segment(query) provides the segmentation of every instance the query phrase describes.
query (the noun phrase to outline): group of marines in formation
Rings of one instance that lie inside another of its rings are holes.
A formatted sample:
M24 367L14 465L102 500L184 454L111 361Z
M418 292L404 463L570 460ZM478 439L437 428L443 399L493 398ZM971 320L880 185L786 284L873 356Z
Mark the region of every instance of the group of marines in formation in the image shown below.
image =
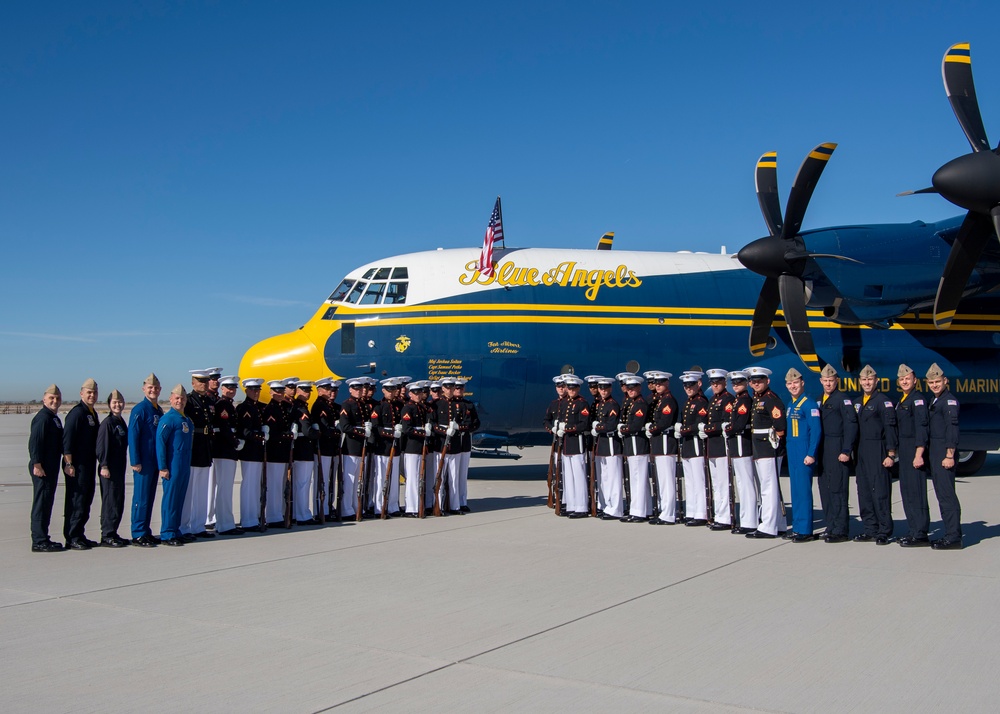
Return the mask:
M543 424L553 435L549 472L549 506L569 518L593 517L630 523L702 526L755 539L785 538L799 544L821 538L828 544L848 541L849 471L854 464L863 531L851 540L886 545L893 541L891 468L897 463L908 532L897 541L902 547L962 548L961 509L955 490L959 405L936 363L926 372L927 393L917 390L919 380L907 365L900 365L896 378L901 394L896 403L878 391L879 377L870 365L860 371L861 394L853 397L839 390L839 375L830 364L821 371L822 397L809 399L801 372L792 368L784 377L790 400L786 405L770 386L771 371L765 368L690 370L679 375L686 397L682 408L670 390L670 372L620 373L615 378L564 374L553 378L557 396L548 407ZM927 484L930 475L944 523L944 536L931 542ZM792 528L788 526L778 475L786 457L789 471ZM815 535L813 516L813 476L817 476L826 531ZM612 394L617 382L624 397L620 404ZM584 383L590 388L590 402L579 394ZM703 393L703 377L709 380L711 396ZM652 395L643 395L643 383L648 383Z
M45 390L42 408L32 421L28 447L34 494L31 518L32 551L59 552L65 546L50 539L48 530L60 468L66 477L65 548L179 545L201 538L239 535L249 530L308 525L365 517L423 517L429 508L436 515L468 513L467 484L472 433L481 426L476 408L464 395L465 379L447 377L435 382L400 376L377 380L366 376L346 381L350 396L341 404L336 401L341 382L330 377L310 382L293 377L269 382L270 401L260 400L264 379L242 379L246 400L233 402L241 382L237 376L222 376L220 368L191 371L191 391L179 384L170 392L170 410L164 412L159 403L161 384L154 373L142 383L144 398L132 410L127 424L122 416L125 400L116 389L107 400L111 414L101 422L95 409L99 388L92 378L83 383L80 402L67 414L65 428L57 415L63 397L55 384ZM120 537L126 466L130 464L134 482L130 541ZM84 532L99 479L102 493L101 542L89 540ZM154 536L149 526L159 483L163 483L160 536ZM238 523L233 507L237 463L241 470ZM404 513L400 512L399 475L405 476Z

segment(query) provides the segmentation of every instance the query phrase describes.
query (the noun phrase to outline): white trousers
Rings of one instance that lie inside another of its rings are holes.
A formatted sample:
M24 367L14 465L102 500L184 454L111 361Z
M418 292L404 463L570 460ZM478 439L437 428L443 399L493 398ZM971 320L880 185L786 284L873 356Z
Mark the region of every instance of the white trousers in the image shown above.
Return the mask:
M760 487L761 508L759 530L770 535L776 535L779 528L779 521L781 517L778 490L778 460L774 458L762 458L753 460L755 467Z
M419 487L421 464L421 454L403 454L404 465L403 469L405 477L405 508L407 513L418 513L420 500ZM433 506L433 487L435 472L431 470L430 465L432 461L433 454L427 453L424 471L424 492L423 496L425 511Z
M623 506L622 467L621 456L597 456L597 465L600 475L601 501L604 513L610 516L619 517L623 516Z
M627 456L629 470L630 502L629 515L645 518L649 515L651 506L650 499L648 475L649 455L643 455Z
M209 508L208 523L216 521L216 527L219 532L231 530L236 526L233 510L233 493L237 464L236 460L224 459L215 459L213 463L215 479L215 492L209 501L209 505L215 507L215 514Z
M307 461L297 460L293 462L292 479L292 516L294 520L302 522L313 519L312 501L310 497L310 491L313 479L315 461L311 459Z
M320 479L323 478L324 501L322 505L324 515L329 518L331 514L331 504L336 493L335 489L338 476L337 472L340 461L339 456L317 456L316 468L311 489L313 509L318 517L317 503Z
M458 495L461 506L467 506L468 477L469 465L470 467L471 452L462 452L458 454L460 466L458 485Z
M685 514L688 519L707 519L707 513L705 471L705 457L699 456L688 458L682 458L682 462L684 477L685 507Z
M737 490L740 506L740 524L741 528L757 529L759 524L758 517L758 491L757 482L754 475L752 458L749 456L732 459L733 468L735 473Z
M275 523L284 520L284 487L287 465L283 463L268 463L266 469L267 488L265 510L265 518L268 523Z
M388 478L388 502L387 513L397 513L399 509L399 479L400 459L397 454L392 460L392 473L387 475L387 469L389 465L389 456L376 456L374 460L374 477L368 501L374 507L376 516L381 514L383 498L383 488Z
M182 534L195 534L205 531L207 519L208 501L208 489L209 467L191 467L190 478L182 510L180 530Z
M677 455L658 455L654 457L657 481L660 499L660 504L653 504L654 515L665 521L676 522L677 495L676 490L676 479ZM659 512L655 513L658 505Z
M208 478L207 501L207 515L206 524L216 524L217 520L216 506L217 494L217 475L216 468L217 460L213 458L213 462L210 466ZM218 530L227 530L223 528Z
M562 469L563 491L565 496L566 510L571 513L583 513L588 511L588 500L585 458L583 454L569 455L564 454L562 458Z
M341 499L341 517L356 517L357 493L358 479L361 474L363 464L360 456L353 456L345 454L343 458L342 490L343 495Z
M440 496L442 511L447 506L447 510L458 510L461 504L459 498L458 488L461 458L460 460L460 454L449 453L444 455L445 463L442 472L442 482Z
M240 499L240 525L246 529L259 527L261 489L263 470L263 462L240 461L241 478Z
M709 458L709 466L711 475L712 485L714 516L714 522L726 525L732 525L732 515L730 511L729 490L728 457L721 457Z

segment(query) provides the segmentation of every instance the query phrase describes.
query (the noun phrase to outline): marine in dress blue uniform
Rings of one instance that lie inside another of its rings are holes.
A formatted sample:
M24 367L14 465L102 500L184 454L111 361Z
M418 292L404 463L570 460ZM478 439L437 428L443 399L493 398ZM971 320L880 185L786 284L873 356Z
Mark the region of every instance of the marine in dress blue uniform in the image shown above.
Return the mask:
M900 493L909 531L898 542L901 547L916 547L929 546L929 511L927 493L927 477L928 411L925 395L915 390L917 380L913 371L908 365L900 364L897 374L897 381L902 393L895 406L898 435L898 464Z
M760 522L757 531L746 534L747 538L774 538L785 529L785 518L781 511L781 497L778 479L781 458L785 455L785 437L787 422L784 405L778 396L770 388L770 370L762 367L752 367L745 370L750 379L750 384L754 391L751 413L753 459L760 490L761 507Z
M599 377L597 381L600 398L594 411L591 432L596 442L596 464L600 472L601 501L604 508L598 517L604 520L619 520L623 515L623 493L622 444L617 432L620 417L621 407L611 394L614 382L611 378Z
M150 523L159 481L156 448L156 434L159 422L164 413L157 401L161 392L161 385L156 375L151 373L144 381L142 387L144 398L131 410L128 430L129 442L129 455L133 476L133 494L131 518L132 544L144 547L153 547L160 541L151 534Z
M891 481L888 469L892 466L898 443L895 414L891 400L877 391L878 377L871 365L866 365L858 375L864 393L854 403L858 411L859 435L856 480L859 497L860 512L864 527L864 532L854 537L855 542L873 541L879 545L886 545L891 541L893 530L891 511Z
M705 444L708 436L705 431L708 415L708 401L702 391L701 371L685 371L680 378L685 390L687 400L683 406L681 420L675 424L675 435L680 441L680 453L684 477L685 511L685 526L707 526L707 508L705 472Z
M723 425L731 422L734 397L726 388L728 372L723 369L714 368L706 371L713 394L708 405L708 414L704 430L707 437L705 444L712 486L713 510L714 517L712 523L708 524L709 530L720 531L730 531L732 527L732 516L730 512L729 481L729 462Z
M792 542L801 543L813 540L813 495L812 482L820 446L821 430L820 412L817 403L804 394L805 385L802 375L797 369L792 368L785 374L786 385L791 397L786 410L788 429L785 442L788 462L792 513Z
M678 452L678 444L674 427L681 413L676 399L671 393L669 383L672 373L656 370L644 374L655 394L650 406L651 415L646 427L650 445L650 456L655 469L656 484L659 496L659 503L652 503L652 517L649 522L654 525L672 525L676 523L677 509L676 475Z
M839 390L839 377L835 369L829 364L822 369L820 380L824 392L819 401L822 437L821 448L821 462L818 481L821 504L825 517L826 527L824 543L841 543L848 540L849 469L858 434L858 419L852 398Z
M929 456L933 486L939 505L945 532L943 538L933 541L932 548L939 550L956 550L962 548L961 509L955 488L956 456L959 440L959 403L948 389L948 382L938 364L932 364L926 375L927 386L933 396L929 405Z
M558 424L556 435L562 442L562 481L564 488L567 517L573 519L589 516L586 465L585 457L586 451L585 437L589 430L590 412L588 403L579 393L583 380L573 375L563 375L567 393L565 419Z
M216 532L220 535L230 536L241 535L244 530L236 524L233 506L233 495L239 451L245 447L245 441L239 437L239 421L236 407L233 400L239 385L239 378L233 374L221 377L217 383L210 378L209 385L215 383L219 384L220 394L214 401L211 477L209 487L209 499L208 522L216 524Z
M649 450L649 442L645 429L649 416L649 407L641 391L643 378L632 374L623 379L627 396L628 409L621 412L621 420L618 426L618 434L622 441L624 456L628 466L629 500L629 514L619 520L630 523L645 522L651 511L648 474Z
M733 385L734 393L730 421L725 427L729 457L734 473L739 503L739 526L734 526L731 532L736 535L744 535L756 531L759 524L759 510L758 506L759 494L752 458L752 436L751 413L753 401L748 389L748 376L745 372L737 370L726 374Z
M193 424L194 432L189 482L181 522L181 530L184 540L189 541L196 537L214 539L215 535L207 530L209 515L209 497L212 463L212 448L215 412L214 401L208 391L210 370L191 370L191 390L188 395L184 412Z
M189 418L183 415L188 396L183 386L178 383L171 392L170 400L171 408L159 421L156 437L156 451L160 477L163 481L163 495L161 505L161 527L160 540L166 546L182 546L184 542L181 537L181 520L190 477L194 426Z
M239 450L241 477L240 500L240 523L243 530L252 529L263 530L267 524L260 521L260 512L261 492L264 475L265 443L263 428L263 406L259 400L263 380L259 378L247 378L241 383L247 398L236 407L239 440L244 442Z
M58 410L61 403L61 391L54 383L45 390L42 400L43 406L32 419L28 442L29 462L28 466L33 488L30 528L32 543L31 552L59 552L63 550L63 544L51 541L48 531L59 477L59 469L63 453L63 425L58 415Z

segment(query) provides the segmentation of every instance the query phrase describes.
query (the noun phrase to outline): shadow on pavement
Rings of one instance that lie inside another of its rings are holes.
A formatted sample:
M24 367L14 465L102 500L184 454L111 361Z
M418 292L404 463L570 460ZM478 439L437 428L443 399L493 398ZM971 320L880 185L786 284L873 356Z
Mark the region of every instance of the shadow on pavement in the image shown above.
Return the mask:
M988 524L984 521L980 520L969 524L962 524L963 542L963 547L968 547L976 545L982 541L1000 536L1000 524Z
M536 507L546 504L546 496L512 496L510 497L484 498L470 500L469 506L476 512L481 512L496 511L515 508Z

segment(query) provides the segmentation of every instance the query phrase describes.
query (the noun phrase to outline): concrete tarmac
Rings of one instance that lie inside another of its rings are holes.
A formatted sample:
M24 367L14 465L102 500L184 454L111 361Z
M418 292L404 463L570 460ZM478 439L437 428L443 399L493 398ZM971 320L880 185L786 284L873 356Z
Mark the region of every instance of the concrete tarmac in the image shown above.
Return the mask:
M180 548L127 548L44 554L30 553L29 518L31 495L26 446L30 416L0 415L0 616L2 665L0 703L4 712L173 711L217 712L428 711L926 712L992 709L1000 692L996 671L1000 591L1000 457L992 453L981 473L958 483L966 547L961 552L849 543L757 541L705 529L556 518L545 505L547 449L526 449L520 461L473 459L469 489L472 514L439 518L378 520L200 541ZM54 541L61 535L63 491L59 487L51 531ZM897 536L906 533L897 485L893 505ZM87 528L89 538L99 537L99 492ZM940 519L931 488L932 537L941 536ZM861 532L852 480L852 534ZM152 530L159 531L159 495Z

